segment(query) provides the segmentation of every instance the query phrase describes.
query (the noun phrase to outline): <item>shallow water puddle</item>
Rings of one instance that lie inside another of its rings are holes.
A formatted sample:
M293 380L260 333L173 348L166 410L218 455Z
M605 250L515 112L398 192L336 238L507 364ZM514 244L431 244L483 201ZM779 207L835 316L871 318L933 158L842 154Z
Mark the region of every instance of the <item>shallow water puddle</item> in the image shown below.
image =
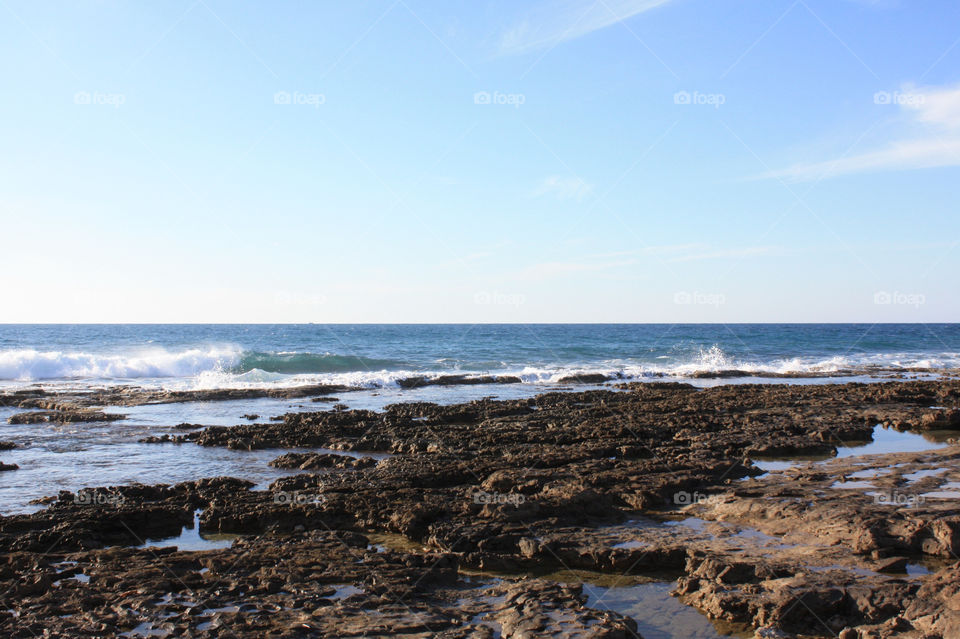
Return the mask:
M828 455L802 455L782 457L757 458L752 461L755 466L766 472L783 471L797 466L804 462L821 462L833 459L902 452L920 452L945 448L949 439L960 437L960 431L926 431L921 434L910 432L903 432L878 425L873 430L873 441L848 442L838 447L836 456ZM864 478L872 478L878 476L878 471L873 469L855 472L847 477ZM889 471L884 469L881 474Z
M240 611L239 607L235 605L230 605L217 608L207 608L202 611L201 616L207 616L219 613L235 613Z
M631 541L627 541L618 543L613 545L612 548L621 549L634 549L643 547L646 545L648 545L643 542L635 540Z
M472 597L465 597L458 600L456 605L458 609L464 609L473 606L481 601L484 609L471 617L470 624L491 628L494 639L502 637L502 624L494 618L495 612L501 609L507 597L503 595L496 595L484 594L485 591L500 583L501 579L482 579L479 586L480 594L479 599ZM471 576L464 576L464 581L468 583L472 581Z
M498 621L494 620L489 612L482 612L472 617L470 623L474 625L485 626L491 629L494 639L499 639L502 635L502 624Z
M726 637L750 638L754 634L725 623L711 621L706 616L669 594L674 587L676 575L660 575L656 577L646 577L567 569L544 573L536 572L497 573L486 571L481 572L461 569L461 575L487 580L496 576L513 578L531 576L557 582L582 585L582 594L587 597L586 606L597 610L609 610L631 617L638 625L638 634L646 639L672 639L676 637L695 639L719 639ZM488 611L476 616L474 622L489 626L494 630L495 636L499 636L500 624L491 620ZM502 603L504 597L485 597L484 601L491 603Z
M688 517L680 520L666 521L661 524L668 527L683 527L716 539L727 539L753 542L759 546L782 549L795 547L795 544L784 544L780 538L764 533L756 529L719 521L706 520L695 517Z
M82 572L77 572L72 575L64 577L53 582L52 586L60 586L64 581L73 580L82 583L89 583L90 577ZM62 574L64 572L79 565L77 561L68 560L51 564L52 567Z
M944 448L948 446L947 439L960 436L960 432L954 431L927 431L922 434L910 432L903 432L877 425L873 431L873 438L872 442L858 443L851 442L846 446L838 447L837 458L845 458L855 456L904 452L919 452Z
M348 584L342 584L334 586L337 590L331 595L326 598L335 601L346 599L354 595L363 593L363 590L355 586Z
M69 580L74 580L81 583L89 583L90 579L88 575L81 573L77 573L73 575L60 580L54 581L52 585L55 586L60 586L64 581Z
M680 520L674 520L662 522L662 524L669 527L680 526L690 528L698 532L704 532L709 521L695 517L687 517Z
M866 481L841 481L843 480L832 483L830 487L831 489L854 490L876 489L876 487L872 482Z
M653 582L619 587L584 586L584 593L588 595L587 606L596 609L614 611L632 618L638 623L638 633L645 639L671 639L681 637L689 639L721 639L725 637L752 637L753 633L720 623L713 622L695 609L684 604L669 594L675 585L667 582Z
M947 482L940 485L937 490L924 493L920 496L926 499L960 499L960 482Z
M156 625L152 622L147 621L138 625L138 626L129 631L121 633L117 636L124 637L158 637L165 638L171 636L172 631L156 627Z
M400 534L392 533L367 533L365 535L370 543L368 549L384 552L388 550L411 553L422 553L430 550L426 546Z
M153 547L157 548L166 547L176 547L181 551L198 551L228 548L232 545L233 540L237 539L241 535L218 533L210 533L204 534L200 533L200 525L199 518L201 509L194 512L194 520L191 527L184 526L180 535L161 539L150 539L136 548L144 548Z
M947 468L940 468L938 469L926 469L917 471L903 475L901 479L905 480L909 485L924 478L936 476L942 474L948 470Z
M888 474L894 469L903 466L903 464L896 464L896 465L881 469L872 468L854 472L846 475L847 479L875 479Z
M160 613L159 616L164 618L174 616L179 613L167 610L172 608L176 609L183 608L193 608L199 604L192 598L178 593L168 593L151 602L150 605L156 608L168 611Z
M925 556L923 557L914 558L907 562L902 570L891 570L883 571L884 573L904 576L908 579L916 579L932 574L949 567L956 562L938 558Z
M262 490L275 480L305 471L270 467L269 462L285 453L296 452L330 453L350 457L372 457L378 460L392 456L382 452L346 451L323 448L284 448L253 450L235 450L223 447L205 447L190 443L139 443L140 439L152 435L169 434L173 435L188 432L133 423L128 422L63 424L50 423L8 426L0 439L14 441L19 447L0 453L0 461L19 465L19 470L5 473L0 488L0 512L4 515L37 512L46 506L31 501L58 494L60 490L76 491L92 485L171 484L195 480L201 477L229 476L252 481Z

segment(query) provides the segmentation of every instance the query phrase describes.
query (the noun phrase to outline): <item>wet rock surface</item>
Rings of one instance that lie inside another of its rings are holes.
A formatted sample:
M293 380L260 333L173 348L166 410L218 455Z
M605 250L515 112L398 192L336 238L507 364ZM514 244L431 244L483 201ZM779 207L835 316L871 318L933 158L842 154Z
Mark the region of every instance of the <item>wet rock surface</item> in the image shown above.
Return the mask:
M284 388L265 389L261 388L187 390L148 390L127 386L118 386L95 390L70 392L48 392L40 387L0 393L0 406L56 411L74 411L103 406L138 406L148 404L163 404L202 401L226 401L240 399L273 398L289 399L328 395L332 393L359 389L338 385L321 384Z
M960 396L960 381L841 385L736 385L700 390L682 383L624 384L619 389L548 394L521 400L482 400L448 407L423 402L389 405L384 411L344 410L288 414L281 421L206 428L164 438L165 442L236 449L312 448L393 454L380 460L308 451L284 454L270 464L309 472L279 479L263 492L237 479L217 478L166 486L127 486L62 493L42 512L0 518L0 548L6 555L0 579L9 592L0 611L0 629L14 636L49 634L65 636L249 636L446 636L450 637L639 636L632 619L589 607L579 587L522 575L584 570L676 580L675 596L713 618L762 630L765 636L952 637L960 623L957 554L960 550L960 509L951 494L960 486L960 448L821 461L765 474L753 462L768 456L834 455L838 446L869 440L878 423L898 430L931 431L952 427ZM230 549L185 552L137 547L146 539L177 536L199 510L200 532L242 534ZM367 534L404 538L404 548L371 547ZM468 579L463 570L497 573L498 579Z
M459 575L456 556L441 553L409 554L373 549L364 535L346 532L314 531L280 536L268 535L236 541L230 549L182 553L175 548L119 548L71 553L48 553L39 558L19 552L9 555L2 572L11 586L3 601L15 611L0 613L0 628L10 637L29 637L47 633L60 636L264 637L376 636L445 637L541 636L542 631L559 626L565 629L557 636L629 637L636 624L616 613L586 609L581 589L541 580L479 580Z
M677 587L684 600L719 618L753 617L754 623L800 632L812 617L828 636L832 633L847 637L960 637L960 608L951 598L959 583L952 590L942 585L956 580L960 547L960 448L953 446L940 452L894 453L803 465L742 483L731 491L718 493L686 509L689 514L734 525L755 525L757 533L777 539L785 548L773 557L742 559L743 553L709 553L692 559ZM911 579L910 568L915 575L930 573L930 577ZM942 584L935 591L930 584Z
M56 423L103 422L116 421L126 419L126 415L116 414L110 414L94 410L84 409L75 409L68 407L51 410L41 410L14 414L8 418L8 423L13 425L22 424L33 424L51 422Z
M442 375L434 377L417 376L398 380L397 383L401 388L415 388L429 386L479 385L498 384L518 384L522 382L521 378L514 376L494 376L488 375L480 376L458 375Z
M371 457L363 457L357 458L341 455L325 453L288 453L271 461L269 465L273 467L304 470L343 469L357 469L368 468L377 464L377 460Z
M210 478L168 486L164 485L150 486L138 485L84 489L75 493L64 491L54 498L48 508L34 514L0 517L0 552L42 552L46 549L77 550L119 545L136 545L148 538L162 538L178 535L183 527L192 524L193 511L220 500L227 500L251 487L253 483L233 478Z

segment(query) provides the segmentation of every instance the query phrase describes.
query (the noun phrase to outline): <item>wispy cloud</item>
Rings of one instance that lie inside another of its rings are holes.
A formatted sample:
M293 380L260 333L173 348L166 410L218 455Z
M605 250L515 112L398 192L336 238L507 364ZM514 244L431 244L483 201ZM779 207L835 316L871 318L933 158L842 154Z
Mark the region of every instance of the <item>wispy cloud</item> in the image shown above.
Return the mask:
M882 107L893 103L901 108L903 119L901 127L923 127L921 134L890 141L883 147L867 152L820 162L798 164L779 170L762 174L760 178L777 178L793 181L809 181L857 173L899 170L909 170L953 166L960 166L960 85L949 87L931 87L920 89L905 86L901 91L876 93L875 100Z
M550 176L543 179L532 192L535 197L550 195L562 200L581 200L593 190L594 186L577 177Z
M609 26L672 1L671 0L555 0L538 4L519 22L502 35L499 45L500 53L508 55L525 53L552 46L578 38L592 32Z
M906 110L916 112L917 121L941 126L951 129L960 129L960 85L952 87L932 88L921 90L906 87L901 95L907 96L903 103Z

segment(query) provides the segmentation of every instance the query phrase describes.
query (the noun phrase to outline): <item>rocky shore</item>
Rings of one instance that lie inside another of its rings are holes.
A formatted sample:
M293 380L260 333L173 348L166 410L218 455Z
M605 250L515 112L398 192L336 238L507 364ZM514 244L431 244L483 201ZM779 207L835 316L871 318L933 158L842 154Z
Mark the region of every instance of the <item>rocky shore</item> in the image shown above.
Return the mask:
M237 450L304 449L277 455L271 465L301 471L260 490L237 478L203 478L175 485L103 487L52 496L38 513L0 517L0 631L6 636L318 637L322 636L561 637L642 637L642 623L604 606L594 584L668 582L677 601L715 620L717 630L749 637L960 638L960 445L960 381L944 380L810 385L727 385L702 390L683 383L620 384L616 389L548 393L522 400L483 400L448 406L420 402L389 405L384 411L330 409L229 427L177 428L148 440ZM102 395L66 398L38 392L0 395L0 405L101 416L105 407L200 399L105 391ZM871 440L878 425L904 432L937 434L928 451L834 458L838 450ZM151 546L146 540L182 537L190 530L233 544L197 549ZM760 460L810 458L767 472L757 465ZM327 396L344 388L297 389L298 397ZM228 390L202 400L229 399Z

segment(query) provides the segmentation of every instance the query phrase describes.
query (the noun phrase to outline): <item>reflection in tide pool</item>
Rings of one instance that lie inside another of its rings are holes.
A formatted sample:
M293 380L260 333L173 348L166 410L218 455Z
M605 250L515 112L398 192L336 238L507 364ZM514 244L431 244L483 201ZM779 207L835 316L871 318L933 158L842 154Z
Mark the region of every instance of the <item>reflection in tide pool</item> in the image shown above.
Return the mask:
M955 431L928 431L921 434L910 432L902 432L891 428L876 426L873 432L873 441L865 443L852 443L848 446L838 448L837 457L844 458L853 456L905 452L918 452L943 448L947 446L946 440L951 437L956 437L960 434Z
M632 617L638 624L638 634L646 639L672 639L682 637L689 639L720 639L727 637L752 638L753 633L720 624L716 624L695 609L685 605L669 594L675 584L671 582L653 582L635 585L607 587L584 585L584 593L588 595L587 606L601 610L609 610Z
M836 458L845 458L857 456L905 452L919 452L946 448L947 440L953 438L960 438L960 431L927 431L921 434L900 431L878 425L874 428L872 441L864 442L847 442L847 445L838 447L836 456L828 455L801 455L775 459L757 459L752 461L755 466L767 472L780 471L794 467L803 462L825 461Z
M19 465L20 469L0 474L0 514L5 515L37 511L44 507L29 502L54 495L63 490L74 492L87 487L114 486L134 484L172 484L209 477L230 476L255 482L255 489L265 489L273 480L303 471L273 468L268 465L271 460L294 449L271 449L248 451L174 443L146 444L136 441L148 435L170 433L183 434L168 428L160 429L121 422L108 424L40 424L5 427L0 433L0 438L14 441L19 447L2 453L2 461ZM363 454L321 449L298 449L358 456Z
M173 537L154 540L148 539L138 547L143 548L152 547L156 548L167 547L175 547L181 551L194 551L211 550L230 547L232 543L240 535L220 533L200 533L200 516L201 510L195 510L194 515L193 525L184 527L180 535Z
M0 474L0 515L34 512L44 507L29 502L66 490L74 492L85 487L112 486L133 484L169 484L209 477L228 476L254 481L260 490L279 477L297 474L303 471L271 468L267 464L275 458L294 449L275 449L244 451L190 444L142 444L137 441L152 435L180 435L191 431L174 429L175 425L185 423L206 426L232 426L240 424L269 423L270 418L292 412L329 411L333 401L314 402L309 398L288 399L259 398L212 402L191 402L105 408L106 412L124 414L128 419L107 423L30 424L18 425L7 424L7 418L23 409L0 407L0 440L13 441L18 448L0 453L0 460L18 465L21 469ZM402 401L434 401L440 403L467 401L495 395L502 399L527 397L546 388L531 385L458 387L456 394L442 387L429 387L415 390L381 389L341 394L338 400L353 409L382 410L385 405ZM388 455L372 453L353 453L320 449L296 449L381 458ZM254 421L246 415L257 415Z

